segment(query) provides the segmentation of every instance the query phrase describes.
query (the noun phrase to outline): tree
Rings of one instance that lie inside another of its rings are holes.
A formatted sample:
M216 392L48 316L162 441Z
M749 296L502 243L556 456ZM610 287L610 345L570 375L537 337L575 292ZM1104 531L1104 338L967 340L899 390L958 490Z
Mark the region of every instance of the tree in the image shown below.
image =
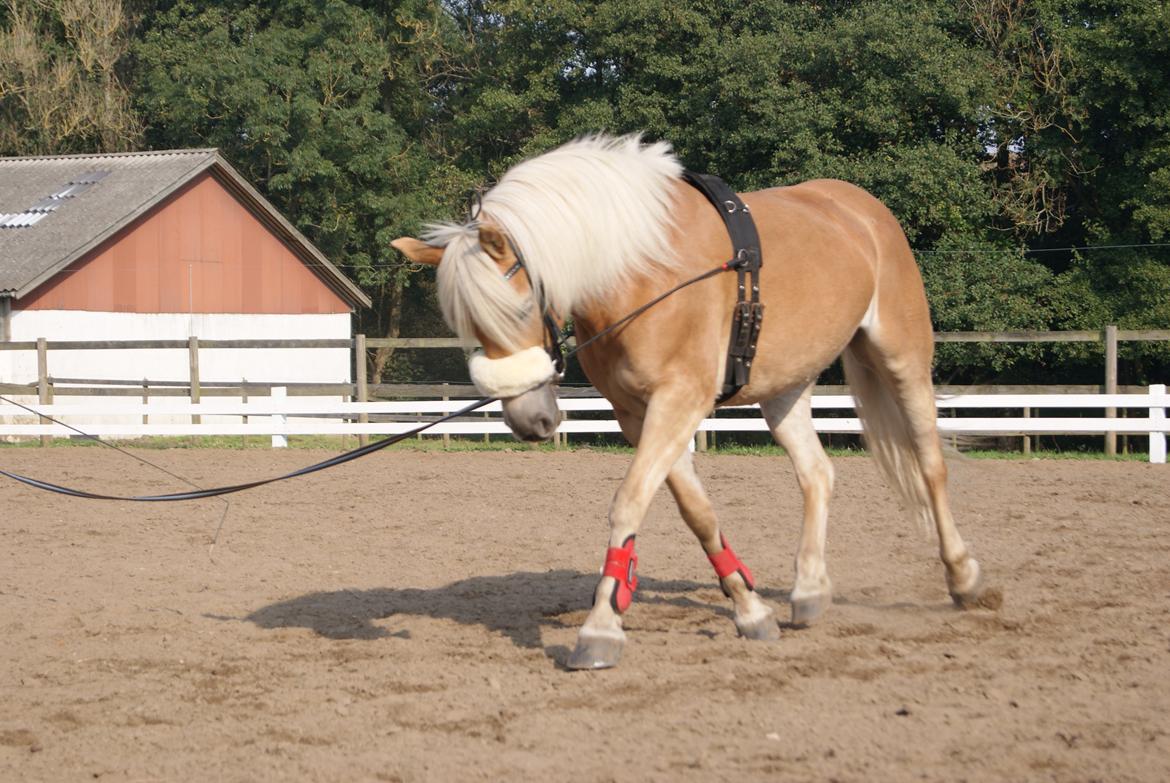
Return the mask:
M154 146L218 145L297 225L374 294L379 305L362 329L396 335L403 312L423 313L431 278L415 274L386 248L389 237L417 231L422 220L458 214L464 191L497 176L519 160L589 131L636 132L672 141L687 166L718 174L742 190L839 177L867 187L897 214L918 255L938 327L949 329L1097 328L1110 321L1133 327L1170 326L1170 251L1148 246L1170 238L1170 40L1170 9L1140 0L824 0L745 0L732 4L708 0L367 0L222 0L213 4L162 0L145 11L134 66L136 106L149 121L146 138ZM1078 349L954 348L939 351L943 373L958 378L993 372L1021 377L1050 361L1069 365ZM1169 365L1155 350L1133 356L1152 372ZM1106 251L1077 249L1087 245L1136 246Z
M1039 290L1051 282L1043 267L1023 257L998 230L994 179L986 169L985 137L997 86L986 77L993 58L974 40L967 20L948 2L891 0L820 4L784 0L752 0L730 5L709 0L596 0L546 3L497 2L458 4L465 26L477 31L481 68L457 99L462 102L455 121L468 140L465 166L496 167L588 131L639 132L671 140L688 167L717 173L739 189L770 187L821 177L843 178L867 188L893 209L917 248L949 251L921 255L930 297L947 328L1025 328L1045 325L1050 316ZM992 299L979 296L1010 279L1012 307L991 306Z
M428 79L444 58L450 23L434 3L370 4L377 9L338 0L299 0L281 3L229 2L213 5L179 2L145 21L146 32L136 47L137 105L150 122L145 136L152 146L215 146L325 253L348 272L375 300L375 311L364 316L362 329L397 337L413 269L388 246L393 237L419 230L421 221L441 212L462 181L429 147L431 104ZM375 355L372 375L377 380L390 356L387 350Z
M131 108L129 94L117 72L129 47L127 20L120 0L9 0L0 11L0 155L37 155L79 152L120 151L133 149L140 139L141 124Z
M988 141L996 145L993 164L1000 228L1031 249L1054 273L1052 328L1098 328L1109 322L1133 328L1170 327L1170 248L1155 246L1170 238L1170 82L1164 64L1170 57L1170 9L1161 3L1063 0L967 0L973 31L989 53L998 87ZM1124 353L1134 364L1134 380L1145 380L1170 366L1170 345L1147 343L1126 346ZM1051 352L1055 362L1066 364L1084 353L1071 346Z

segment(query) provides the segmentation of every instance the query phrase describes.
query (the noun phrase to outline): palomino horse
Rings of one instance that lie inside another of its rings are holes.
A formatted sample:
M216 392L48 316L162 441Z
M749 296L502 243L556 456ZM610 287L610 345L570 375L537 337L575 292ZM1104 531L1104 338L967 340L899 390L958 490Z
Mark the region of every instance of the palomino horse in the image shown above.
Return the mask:
M828 502L835 475L811 421L810 390L820 371L841 354L867 433L867 443L895 488L920 518L936 528L950 596L959 607L994 604L997 594L984 588L980 570L957 531L950 511L931 380L932 330L923 286L904 232L884 205L859 188L840 181L821 180L742 195L758 227L763 259L760 289L766 312L750 382L725 404L759 403L772 434L792 459L805 504L790 601L793 625L815 622L832 601L824 555ZM436 225L422 240L399 238L393 245L414 262L438 265L439 298L447 321L461 336L478 338L484 349L470 360L471 375L482 392L502 399L506 421L523 440L548 440L560 422L554 387L559 377L546 349L549 317L571 316L582 343L656 296L730 258L731 244L720 216L704 196L681 179L682 169L666 143L643 145L637 137L581 139L515 166L483 197L479 213L465 225ZM651 500L664 479L732 602L738 633L750 639L777 639L780 631L773 611L755 592L751 574L727 544L686 447L722 389L736 287L735 275L721 274L690 284L583 349L578 358L589 379L609 401L636 454L609 510L610 535L605 566L569 668L602 668L617 664L625 638L621 620L636 586L634 540Z

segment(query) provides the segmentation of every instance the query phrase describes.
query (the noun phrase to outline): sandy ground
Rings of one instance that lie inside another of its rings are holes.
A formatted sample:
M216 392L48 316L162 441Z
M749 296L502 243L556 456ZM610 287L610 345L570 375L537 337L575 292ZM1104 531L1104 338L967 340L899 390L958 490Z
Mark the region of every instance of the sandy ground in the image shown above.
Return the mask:
M1162 781L1170 778L1170 470L1139 463L957 461L952 464L954 502L961 529L1005 599L1002 610L961 613L949 605L934 541L911 526L866 458L840 458L828 552L837 595L826 621L806 631L784 628L777 644L738 640L727 602L664 490L639 535L642 587L626 621L630 640L618 670L572 674L562 668L588 605L605 544L605 511L629 458L611 453L508 453L380 453L340 469L235 496L215 555L206 552L222 503L135 504L76 501L0 482L0 780L276 780L875 781ZM697 462L733 543L756 574L765 598L783 608L796 538L800 497L786 459L702 455ZM173 489L156 472L104 449L0 449L0 465L46 479L115 492ZM148 458L199 483L222 484L283 471L326 456L308 451L147 451Z

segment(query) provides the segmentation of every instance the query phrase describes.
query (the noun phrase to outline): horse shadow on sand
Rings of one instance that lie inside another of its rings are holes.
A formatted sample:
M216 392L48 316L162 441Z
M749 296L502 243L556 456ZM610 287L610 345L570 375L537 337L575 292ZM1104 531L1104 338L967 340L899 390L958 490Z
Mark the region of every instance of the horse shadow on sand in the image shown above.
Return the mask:
M501 634L521 648L544 649L551 658L562 658L568 652L559 648L544 648L541 629L573 627L584 617L574 616L571 621L560 616L588 610L598 575L569 570L552 570L542 573L528 572L474 577L431 589L393 588L315 592L265 606L242 618L264 629L307 628L321 636L339 640L374 640L388 638L410 638L409 630L393 630L394 617L422 616L450 620L466 625L477 625ZM681 580L663 580L639 576L638 603L704 610L731 620L730 604L707 601L722 598L714 584ZM786 601L788 591L762 590L765 599Z

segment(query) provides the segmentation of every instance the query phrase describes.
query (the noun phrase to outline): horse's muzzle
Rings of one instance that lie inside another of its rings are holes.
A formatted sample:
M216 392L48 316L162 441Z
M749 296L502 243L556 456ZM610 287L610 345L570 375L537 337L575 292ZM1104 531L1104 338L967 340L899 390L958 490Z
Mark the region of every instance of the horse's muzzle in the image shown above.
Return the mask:
M554 385L549 382L527 392L503 401L504 420L517 438L530 442L543 442L552 439L562 418L558 405Z

